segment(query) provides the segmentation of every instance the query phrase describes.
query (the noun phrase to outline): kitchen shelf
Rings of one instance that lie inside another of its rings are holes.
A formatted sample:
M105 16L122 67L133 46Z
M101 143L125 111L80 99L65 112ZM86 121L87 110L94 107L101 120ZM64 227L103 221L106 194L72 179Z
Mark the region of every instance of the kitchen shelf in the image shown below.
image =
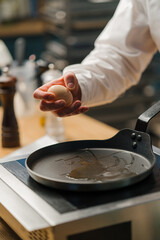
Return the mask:
M41 19L26 19L28 20L24 20L11 23L1 23L0 26L0 38L9 37L21 36L34 35L40 35L44 33L45 32L45 28L44 23Z
M41 8L39 12L41 17L45 22L46 36L46 40L45 49L42 54L42 58L47 61L50 59L54 63L56 67L62 69L59 63L59 60L67 65L81 62L90 52L93 49L95 40L111 18L120 0L112 0L101 2L98 1L96 2L88 0L46 0L44 7ZM64 64L61 65L65 68ZM62 56L62 50L64 51Z

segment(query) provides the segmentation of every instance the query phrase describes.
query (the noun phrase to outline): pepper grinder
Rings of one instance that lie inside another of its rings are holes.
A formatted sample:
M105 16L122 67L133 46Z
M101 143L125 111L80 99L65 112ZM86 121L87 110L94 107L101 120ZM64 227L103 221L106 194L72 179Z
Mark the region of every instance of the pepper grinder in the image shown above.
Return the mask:
M16 90L16 78L12 76L9 75L9 71L8 67L4 67L2 70L2 74L0 77L0 98L2 105L3 109L2 128L2 147L6 147L10 148L12 147L16 147L20 146L19 134L17 121L16 118L14 108L14 97Z

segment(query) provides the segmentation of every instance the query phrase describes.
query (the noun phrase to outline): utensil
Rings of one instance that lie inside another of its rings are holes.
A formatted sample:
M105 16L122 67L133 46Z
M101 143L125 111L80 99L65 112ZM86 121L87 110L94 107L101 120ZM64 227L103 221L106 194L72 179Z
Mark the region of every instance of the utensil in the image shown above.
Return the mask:
M150 135L145 132L149 122L160 110L160 100L154 105L149 108L149 109L139 116L136 125L135 130L129 129L123 129L110 139L104 140L85 140L65 142L52 145L42 148L32 153L26 160L26 167L29 174L34 180L43 185L64 190L81 191L93 191L117 189L131 185L143 180L150 175L155 164L155 157L152 148Z

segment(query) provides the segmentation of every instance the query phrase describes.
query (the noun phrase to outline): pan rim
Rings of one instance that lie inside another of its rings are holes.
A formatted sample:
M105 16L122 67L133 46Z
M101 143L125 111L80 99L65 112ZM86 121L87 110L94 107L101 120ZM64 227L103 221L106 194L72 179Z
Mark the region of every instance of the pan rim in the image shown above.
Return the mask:
M89 186L113 184L117 182L119 182L123 184L123 183L127 178L127 181L135 183L139 181L135 181L133 180L137 178L138 175L140 179L142 179L149 175L154 166L156 161L154 153L153 161L151 162L150 163L150 167L141 173L138 174L134 176L129 177L116 180L105 181L101 182L102 181L88 182L90 181L86 182L88 183L81 181L81 179L76 180L76 179L69 180L66 179L65 181L63 180L51 177L48 177L41 174L37 173L30 168L28 164L28 160L29 162L31 155L42 149L47 148L45 147L33 152L30 156L28 156L25 162L25 165L28 172L31 177L32 178L37 182L43 184L41 185L50 186L46 184L46 185L36 179L37 178L39 178L43 180L44 181L46 181L59 184L68 185L68 184L73 185L82 185ZM149 161L146 157L138 153L133 152L128 150L125 150L117 148L118 149L112 148L96 148L98 149L103 149L121 151L128 153L131 153L139 157L143 158L148 161ZM50 147L51 146L49 146L46 147ZM95 150L96 147L94 147ZM132 185L130 184L129 184L127 185ZM37 160L36 158L35 161ZM74 180L74 182L72 181ZM112 187L111 189L113 189Z

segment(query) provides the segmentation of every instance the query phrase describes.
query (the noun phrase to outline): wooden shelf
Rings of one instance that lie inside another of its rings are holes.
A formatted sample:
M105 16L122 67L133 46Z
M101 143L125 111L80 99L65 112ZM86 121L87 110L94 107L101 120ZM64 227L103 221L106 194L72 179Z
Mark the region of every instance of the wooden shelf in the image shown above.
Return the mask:
M19 21L12 23L8 23L0 24L0 38L12 37L19 36L20 36L39 35L44 33L45 31L45 26L43 21L39 19L28 19L30 20L25 20Z

